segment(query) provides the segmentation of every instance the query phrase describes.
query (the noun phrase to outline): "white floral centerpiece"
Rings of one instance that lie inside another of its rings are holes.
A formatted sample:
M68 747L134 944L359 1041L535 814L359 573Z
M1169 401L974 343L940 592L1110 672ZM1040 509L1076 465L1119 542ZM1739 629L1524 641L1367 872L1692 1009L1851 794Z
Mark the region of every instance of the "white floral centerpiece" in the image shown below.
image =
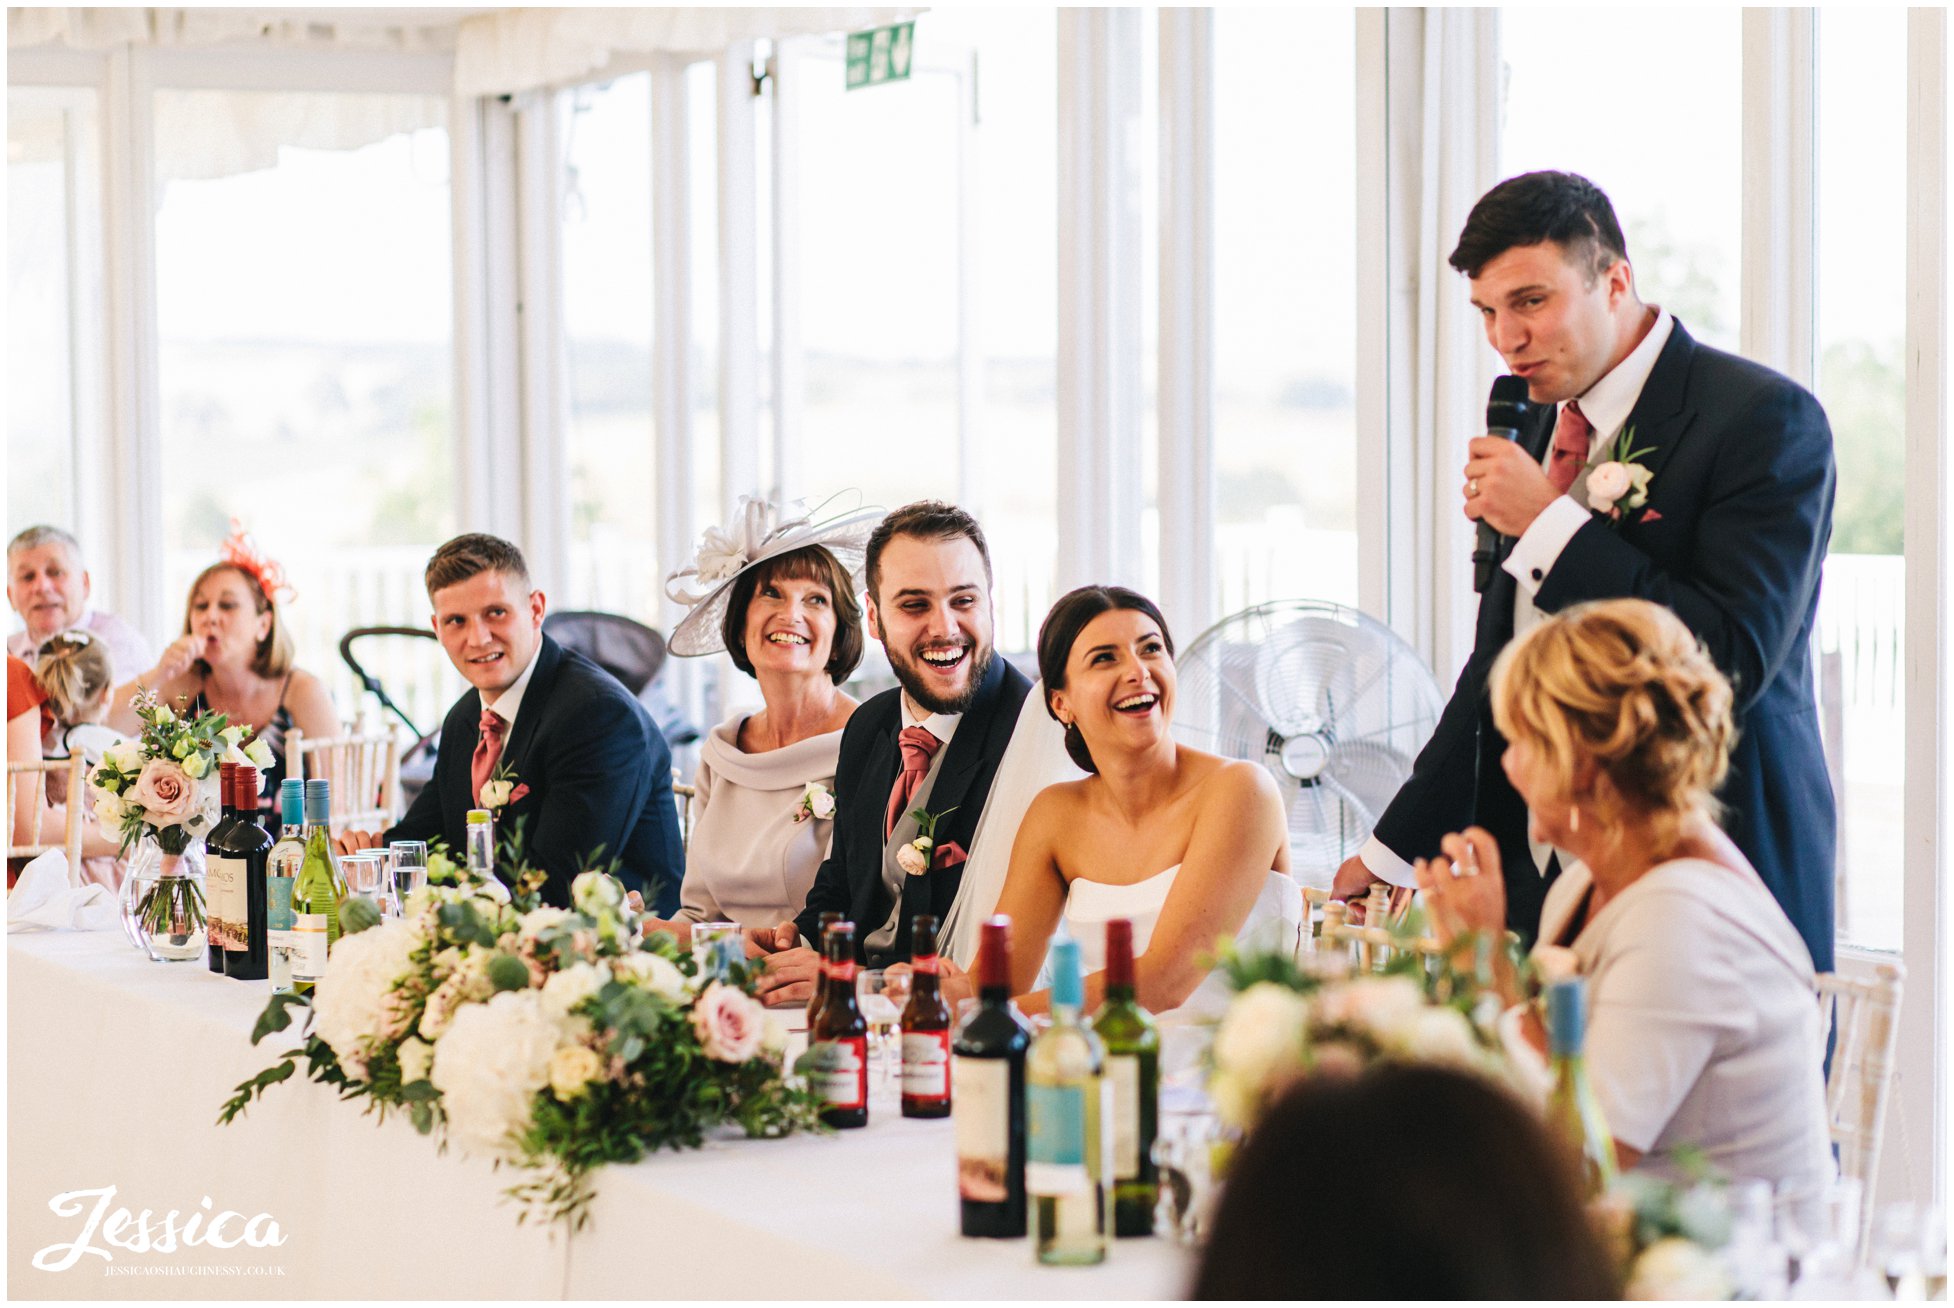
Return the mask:
M1625 1298L1632 1300L1676 1301L1730 1300L1736 1296L1736 1284L1724 1255L1732 1240L1735 1224L1727 1181L1699 1161L1684 1155L1690 1179L1673 1181L1638 1173L1624 1174L1591 1208L1597 1223L1622 1272Z
M1285 951L1244 955L1224 950L1222 969L1236 993L1219 1024L1209 1054L1208 1090L1222 1124L1237 1132L1248 1132L1287 1088L1310 1075L1355 1075L1379 1061L1435 1063L1483 1074L1511 1087L1517 1083L1497 1034L1498 1000L1473 974L1445 964L1428 973L1423 955L1404 948L1380 972L1355 974L1343 954L1306 955L1302 964Z
M204 923L204 898L195 880L175 875L179 861L208 835L221 813L220 768L225 761L269 768L273 759L262 739L243 744L250 729L229 723L225 714L208 713L182 719L146 687L135 695L132 706L143 725L137 737L111 745L88 777L90 806L103 831L117 833L123 855L140 842L152 841L161 854L162 876L145 885L135 911L145 930L153 934L201 935Z
M643 939L620 882L604 872L586 871L574 878L572 909L536 905L540 874L525 869L512 899L478 885L431 885L408 897L403 916L341 938L313 995L275 995L256 1025L253 1041L291 1026L294 1009L311 1009L303 1042L239 1088L219 1115L226 1123L305 1062L308 1074L349 1098L366 1097L381 1114L403 1107L423 1134L437 1131L467 1154L517 1166L527 1177L509 1190L528 1216L584 1224L594 1169L605 1162L633 1162L661 1148L698 1147L712 1128L732 1122L757 1137L819 1127L814 1097L783 1079L786 1030L754 999L745 967L735 964L714 979L700 976L669 934Z

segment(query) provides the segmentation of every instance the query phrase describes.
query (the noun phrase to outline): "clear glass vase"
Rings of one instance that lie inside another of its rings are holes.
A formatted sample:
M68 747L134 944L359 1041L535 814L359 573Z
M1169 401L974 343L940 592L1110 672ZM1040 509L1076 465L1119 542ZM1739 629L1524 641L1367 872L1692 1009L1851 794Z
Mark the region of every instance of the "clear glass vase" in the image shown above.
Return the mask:
M207 935L204 892L205 853L203 840L193 840L181 854L166 854L153 837L144 836L132 857L122 891L122 919L131 941L155 962L201 961L204 957Z

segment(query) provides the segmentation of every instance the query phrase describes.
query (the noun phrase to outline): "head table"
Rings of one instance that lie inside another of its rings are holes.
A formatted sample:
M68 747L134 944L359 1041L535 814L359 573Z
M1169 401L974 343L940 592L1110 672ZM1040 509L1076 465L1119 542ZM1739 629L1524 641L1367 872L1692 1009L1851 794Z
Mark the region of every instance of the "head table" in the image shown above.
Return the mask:
M233 1086L271 1063L291 1033L250 1046L248 1036L268 984L231 981L194 964L150 964L117 931L12 934L9 941L9 1282L12 1295L33 1298L772 1298L1137 1299L1181 1296L1192 1272L1186 1250L1159 1239L1120 1240L1098 1268L1041 1268L1026 1241L975 1241L958 1236L952 1122L900 1119L891 1100L864 1130L769 1141L717 1136L696 1152L666 1153L599 1172L590 1225L572 1238L516 1222L520 1210L500 1195L516 1176L439 1147L400 1117L382 1123L325 1087L296 1078L273 1088L236 1124L216 1126L217 1110ZM164 1238L196 1217L223 1247ZM149 1248L136 1234L148 1209Z

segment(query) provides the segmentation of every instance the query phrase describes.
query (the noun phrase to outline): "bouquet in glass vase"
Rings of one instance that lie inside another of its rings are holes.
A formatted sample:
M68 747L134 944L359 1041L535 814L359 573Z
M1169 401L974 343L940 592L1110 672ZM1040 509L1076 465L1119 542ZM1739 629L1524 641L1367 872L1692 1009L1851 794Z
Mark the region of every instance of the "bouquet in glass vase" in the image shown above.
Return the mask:
M203 841L219 816L219 766L226 761L269 767L272 757L262 741L242 744L249 728L230 725L225 715L208 713L182 719L147 688L137 694L133 706L143 725L138 737L112 745L88 779L94 816L104 831L119 833L122 853L138 848L129 871L129 892L125 899L133 935L154 955L175 959L194 958L202 953L204 906L199 874Z

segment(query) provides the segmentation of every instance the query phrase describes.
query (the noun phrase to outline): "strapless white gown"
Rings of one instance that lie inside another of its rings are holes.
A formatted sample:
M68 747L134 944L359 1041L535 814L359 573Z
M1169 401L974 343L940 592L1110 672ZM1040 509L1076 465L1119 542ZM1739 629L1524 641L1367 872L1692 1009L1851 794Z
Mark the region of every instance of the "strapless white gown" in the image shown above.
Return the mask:
M1060 928L1080 943L1082 965L1087 974L1105 967L1105 923L1123 917L1132 923L1135 955L1143 954L1182 865L1177 864L1137 883L1113 884L1076 879L1070 882ZM1232 994L1218 969L1211 972L1178 1008L1155 1014L1163 1035L1163 1075L1188 1069L1205 1046L1212 1025L1225 1012ZM1295 951L1304 919L1300 886L1287 874L1271 870L1234 940L1242 952Z

